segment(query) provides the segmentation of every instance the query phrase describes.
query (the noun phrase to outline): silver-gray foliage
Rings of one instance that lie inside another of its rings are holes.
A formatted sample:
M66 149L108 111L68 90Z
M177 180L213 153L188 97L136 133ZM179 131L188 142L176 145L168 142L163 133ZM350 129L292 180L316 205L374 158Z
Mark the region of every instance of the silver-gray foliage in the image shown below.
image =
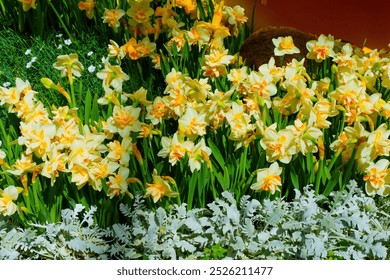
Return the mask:
M326 259L330 258L351 259L389 259L389 238L390 234L389 215L390 204L388 199L377 205L356 186L356 182L352 181L345 191L332 193L329 198L315 195L311 186L307 186L302 193L296 191L295 199L290 203L280 199L272 201L267 199L262 203L245 195L238 203L230 192L225 192L205 209L186 210L186 205L173 205L169 211L162 208L152 211L146 208L143 197L137 196L132 207L121 204L120 209L128 223L117 224L107 229L100 229L92 220L96 208L86 211L80 204L73 210L63 210L61 223L41 225L35 224L29 229L11 228L0 221L0 259L169 259L197 259L206 257L207 250L216 244L225 249L223 254L226 259Z

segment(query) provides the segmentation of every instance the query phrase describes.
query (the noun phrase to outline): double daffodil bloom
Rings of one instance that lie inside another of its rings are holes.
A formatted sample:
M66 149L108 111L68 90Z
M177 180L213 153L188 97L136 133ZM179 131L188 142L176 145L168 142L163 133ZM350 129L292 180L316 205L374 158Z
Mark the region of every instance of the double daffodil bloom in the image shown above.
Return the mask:
M329 57L334 57L335 53L333 50L334 46L334 39L330 36L326 36L322 34L321 34L318 40L312 40L308 42L307 42L306 46L308 51L307 58L312 59L313 59L317 62L320 62L324 60Z
M277 124L275 122L274 124L265 129L264 137L260 141L261 146L266 152L266 158L268 162L273 162L277 160L287 164L291 161L292 155L296 154L296 147L294 134L291 130L287 129L283 129L279 131L276 131Z
M388 168L390 163L387 159L382 159L375 163L370 163L366 170L366 174L363 178L366 183L365 188L368 195L373 195L378 194L382 196L388 196L390 193L390 169Z
M109 27L113 28L115 32L120 25L120 23L119 21L125 14L125 12L123 10L119 9L110 9L112 10L107 9L106 8L104 14L102 18L104 23L107 23Z
M179 137L177 133L175 133L172 138L172 139L164 136L161 140L162 145L162 149L158 152L158 156L165 158L167 157L169 158L169 162L172 166L174 165L182 159L188 151L192 150L194 146L194 143L190 141L184 141L183 138L185 137Z
M179 195L179 193L175 192L172 191L170 185L161 176L157 175L157 171L158 170L154 169L152 177L153 177L153 183L146 183L146 191L145 198L151 196L154 202L155 203L163 197L165 196L170 197L175 197ZM170 181L174 182L172 178L170 177L165 177Z
M109 181L108 180L107 184L109 188L107 196L108 195L111 199L115 196L117 196L127 194L131 197L133 197L131 193L128 190L128 184L130 170L128 168L124 167L120 167L117 173L112 176L108 177Z
M250 188L258 192L259 191L268 191L272 193L270 194L273 194L277 191L281 192L280 191L279 186L282 186L281 178L280 176L282 172L282 167L279 167L278 162L273 162L275 163L271 164L269 168L258 169L256 172L257 172L257 182L253 184L252 184Z
M78 8L81 10L85 10L86 12L86 16L90 19L92 19L94 16L94 8L96 5L96 4L95 0L87 0L84 2L85 1L80 1L78 4Z
M206 134L206 128L207 124L205 120L206 114L204 113L198 113L195 109L191 108L187 108L187 110L185 114L178 120L179 126L178 130L180 135L184 135L188 137L191 141L195 140L198 136L201 136Z
M18 207L13 201L17 201L18 195L23 189L18 187L13 186L9 186L3 190L0 190L0 213L5 216L10 216L13 214L17 211Z
M126 14L129 16L139 24L145 23L149 22L150 18L154 13L154 11L149 5L148 1L133 1L130 8L127 10Z
M103 81L103 88L105 89L111 86L112 88L118 92L122 92L122 85L124 81L128 81L129 80L129 76L125 73L123 71L121 67L117 65L111 65L107 60L105 63L105 68L100 71L97 73L97 77Z

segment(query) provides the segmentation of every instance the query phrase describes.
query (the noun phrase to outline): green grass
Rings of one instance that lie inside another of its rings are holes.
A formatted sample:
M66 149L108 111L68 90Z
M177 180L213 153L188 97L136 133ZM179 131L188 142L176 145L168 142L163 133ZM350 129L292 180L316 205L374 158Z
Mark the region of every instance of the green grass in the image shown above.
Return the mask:
M83 84L83 88L89 88L93 93L102 91L101 84L96 82L96 73L103 67L102 60L107 54L107 43L104 38L96 34L81 35L83 39L78 47L74 43L67 45L64 41L68 39L65 34L60 37L60 33L48 33L45 39L28 37L17 33L11 30L0 31L0 59L2 66L0 69L0 87L7 83L14 85L16 77L29 81L33 89L39 92L37 96L46 106L55 105L57 106L66 104L66 100L56 92L47 90L40 82L41 77L49 77L56 83L58 82L65 83L66 78L60 78L60 72L55 70L52 66L55 61L57 56L63 54L78 53L80 62L84 65L84 71L81 79ZM92 65L96 67L95 71L91 74L87 69ZM33 57L37 58L28 69L28 64L32 61ZM31 50L30 54L26 54L27 50ZM80 96L80 100L84 100L84 96ZM88 55L91 51L92 54Z

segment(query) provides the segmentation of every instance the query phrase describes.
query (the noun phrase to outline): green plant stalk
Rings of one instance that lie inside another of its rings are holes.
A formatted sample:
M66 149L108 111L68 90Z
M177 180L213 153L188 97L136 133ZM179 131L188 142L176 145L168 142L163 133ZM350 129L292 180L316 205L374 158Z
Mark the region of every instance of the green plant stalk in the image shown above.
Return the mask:
M24 30L25 14L22 8L22 6L19 6L19 11L18 24L19 32L23 32Z
M90 90L88 88L85 99L84 112L84 120L83 122L87 125L89 125L90 121L91 111L92 99ZM80 92L81 94L81 91Z
M76 100L74 87L73 82L70 83L71 95L71 105L70 103L71 108L76 108L77 106Z
M342 117L341 122L339 126L339 134L341 134L343 132L345 124L345 112L342 112Z
M190 210L193 208L194 204L194 195L196 191L198 180L198 175L196 174L192 174L192 176L188 176L191 178L188 181L188 187L187 204L187 209Z
M323 167L324 169L323 162L325 160L321 159L319 161L319 165L316 178L315 187L315 194L319 194L320 184L323 172Z
M350 176L353 168L355 164L355 158L357 153L357 149L355 145L351 157L348 162L347 164L347 168L345 173L345 177L344 177L342 186L340 186L340 189L343 190L348 181L348 179Z
M338 153L334 154L328 166L327 165L329 172L333 167L333 166L335 163L337 159L341 153L340 152L336 152Z
M208 189L207 188L209 180L209 172L207 167L206 164L203 163L202 162L200 171L197 173L198 179L198 183L197 190L199 202L199 207L203 208L206 207L206 193L208 193Z
M255 171L251 173L248 179L247 178L243 178L243 179L240 183L240 185L244 185L245 183L245 187L243 189L243 194L246 194L247 193L253 179L257 174L257 171Z
M48 3L51 8L55 14L59 21L62 27L69 38L76 44L78 44L78 43L75 39L73 35L70 33L62 19L61 15L58 12L52 3L52 1L50 0L48 0Z

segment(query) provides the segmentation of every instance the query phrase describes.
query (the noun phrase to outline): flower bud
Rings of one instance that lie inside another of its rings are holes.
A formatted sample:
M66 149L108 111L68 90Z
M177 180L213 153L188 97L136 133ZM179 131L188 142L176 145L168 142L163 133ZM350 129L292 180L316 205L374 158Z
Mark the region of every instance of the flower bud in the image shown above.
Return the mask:
M57 87L51 79L47 78L41 78L41 80L40 80L44 87L48 89L53 89L57 90Z

